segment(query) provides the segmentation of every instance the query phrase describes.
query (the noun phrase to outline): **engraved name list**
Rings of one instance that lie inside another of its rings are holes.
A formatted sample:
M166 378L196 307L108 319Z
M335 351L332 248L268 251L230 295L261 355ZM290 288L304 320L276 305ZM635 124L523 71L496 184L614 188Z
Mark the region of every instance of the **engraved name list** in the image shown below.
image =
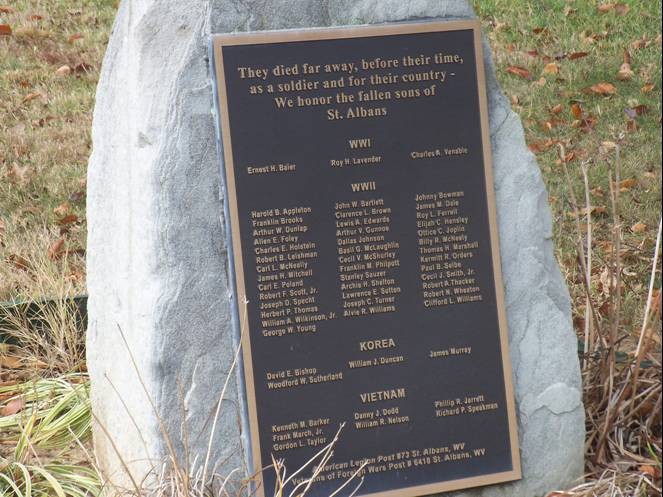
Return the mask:
M331 442L335 449L317 473L311 495L325 497L355 476L345 496L364 478L357 495L412 496L513 480L521 477L499 262L479 25L472 21L415 23L353 28L219 35L212 42L228 227L232 235L231 265L235 286L250 445L247 461L258 474L255 491L266 497L274 486L273 457L284 460L291 474ZM311 475L311 467L292 481L295 485Z

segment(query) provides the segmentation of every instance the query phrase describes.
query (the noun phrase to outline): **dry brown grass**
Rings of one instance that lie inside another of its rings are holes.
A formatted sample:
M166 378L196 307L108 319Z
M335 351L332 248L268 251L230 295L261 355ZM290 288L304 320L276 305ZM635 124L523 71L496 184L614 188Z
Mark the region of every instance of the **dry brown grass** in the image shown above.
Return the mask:
M93 0L11 0L0 9L0 24L11 26L11 36L0 36L0 173L0 301L20 296L37 298L58 293L55 289L51 292L39 278L45 268L52 270L50 283L62 274L73 281L71 292L85 291L84 253L86 236L85 213L86 165L90 150L91 114L99 69L115 10L115 1ZM36 264L41 266L36 275L32 267Z
M588 482L568 492L553 492L549 497L573 496L578 497L620 496L647 497L661 494L661 361L660 357L661 291L654 289L660 266L661 224L660 220L651 261L649 283L644 290L646 297L642 324L637 342L624 329L624 321L621 307L624 303L621 245L623 225L620 214L620 178L621 166L619 145L610 144L616 155L609 168L610 208L612 219L612 240L610 257L603 268L607 275L602 282L601 295L596 295L592 285L592 213L588 208L589 184L584 181L585 216L581 225L580 214L576 217L576 248L585 296L583 301L585 321L581 332L584 352L581 359L588 433L586 443ZM578 214L582 210L564 158L566 154L564 147L560 145L560 155L567 179L572 205ZM600 313L595 303L606 297L609 308Z

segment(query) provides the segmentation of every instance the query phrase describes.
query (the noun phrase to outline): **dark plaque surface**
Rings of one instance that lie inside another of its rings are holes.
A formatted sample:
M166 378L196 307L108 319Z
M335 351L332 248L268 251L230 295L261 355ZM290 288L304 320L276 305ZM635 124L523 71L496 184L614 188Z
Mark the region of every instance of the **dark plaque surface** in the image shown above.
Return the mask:
M214 36L213 43L229 226L232 234L232 262L242 346L252 470L257 471L283 459L290 475L331 442L343 424L331 458L324 453L291 481L289 488L307 478L322 461L309 496L328 496L354 474L358 477L338 495L348 495L363 476L358 495L411 496L519 479L520 471L495 218L479 22L463 21ZM270 467L263 472L258 492L271 497L276 472Z

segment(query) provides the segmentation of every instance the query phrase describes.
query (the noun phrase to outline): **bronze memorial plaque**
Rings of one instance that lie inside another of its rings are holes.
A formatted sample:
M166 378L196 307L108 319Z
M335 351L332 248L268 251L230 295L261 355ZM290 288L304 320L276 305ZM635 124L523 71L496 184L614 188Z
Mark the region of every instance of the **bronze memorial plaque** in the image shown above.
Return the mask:
M520 465L497 236L480 26L477 20L217 35L212 42L228 228L232 236L230 267L235 286L237 333L241 337L250 471L258 473L257 495L271 497L276 479L271 459L284 460L289 476L332 441L342 425L331 459L325 459L307 496L326 497L356 473L358 477L338 494L347 496L364 477L357 495L407 497L520 479ZM290 488L310 476L321 458L291 479Z

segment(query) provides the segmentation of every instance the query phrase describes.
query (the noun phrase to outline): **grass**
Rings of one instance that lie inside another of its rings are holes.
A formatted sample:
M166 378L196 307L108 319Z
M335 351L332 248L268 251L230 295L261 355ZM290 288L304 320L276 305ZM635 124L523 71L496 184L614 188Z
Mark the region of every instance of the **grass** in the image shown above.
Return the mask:
M550 194L556 253L573 299L573 316L582 359L587 419L587 482L568 492L550 494L557 496L660 496L661 480L661 278L660 261L652 267L661 201L661 3L649 0L623 0L611 3L588 0L474 0L493 51L498 79L525 127L527 141L537 158ZM116 0L12 0L8 6L0 6L0 25L11 25L12 35L0 37L0 277L0 300L75 295L85 289L85 169L90 150L91 111L102 57L116 9ZM8 391L29 383L33 395L49 384L54 388L62 375L76 389L83 369L80 338L64 307L46 318L50 334L36 336L24 333L21 350L0 343L0 409L8 405ZM25 485L28 476L44 488L51 483L39 469L54 461L50 471L63 480L81 460L79 452L72 459L34 443L21 442L20 432L40 440L39 423L26 424L24 419L9 430L9 453L13 466L0 462L0 472ZM20 315L13 315L17 329L27 330ZM84 448L89 442L84 433L77 432ZM33 405L54 408L43 399ZM181 488L181 480L163 479ZM23 414L37 411L24 405ZM88 460L80 468L92 468Z
M0 384L0 492L2 496L22 497L54 495L58 497L83 497L100 494L101 486L98 474L88 462L90 458L82 442L89 439L92 422L89 397L89 383L84 375L67 375L53 379L39 379L25 383L12 385Z
M0 11L0 23L11 26L12 35L0 37L0 139L0 302L19 295L30 297L44 296L39 274L35 274L34 265L50 270L53 275L62 275L72 283L71 293L85 291L84 257L85 243L85 182L87 158L90 152L91 113L99 68L116 8L116 1L85 0L31 1L13 0Z
M660 259L653 258L660 221L661 187L661 3L637 0L619 3L551 0L546 2L488 0L475 2L494 52L498 78L525 127L527 141L537 158L550 194L556 253L572 296L574 323L581 353L587 426L586 456L588 481L569 492L552 495L584 497L620 495L642 497L661 493L661 280Z
M592 270L592 285L597 288L611 248L609 200L609 172L614 162L612 144L619 144L621 149L621 223L624 228L622 240L625 284L623 326L635 332L642 318L647 274L659 219L661 196L661 3L648 0L624 2L630 9L622 15L615 9L600 14L599 2L550 0L546 2L489 0L476 3L494 51L499 78L507 95L524 122L528 142L537 155L549 192L553 211L557 254L575 298L584 296L582 286L577 284L579 274L575 248L575 207L570 204L570 197L556 143L564 144L573 185L580 191L583 184L581 166L585 164L587 169L595 242L596 271ZM629 80L619 81L617 75L627 51L629 55L633 75ZM606 96L585 91L588 87L605 82L615 86L616 92ZM531 80L508 72L509 66L527 69ZM638 108L642 114L631 119L627 113ZM577 323L584 318L582 308L577 307ZM583 53L587 56L575 59L569 55ZM573 115L579 106L582 115Z

